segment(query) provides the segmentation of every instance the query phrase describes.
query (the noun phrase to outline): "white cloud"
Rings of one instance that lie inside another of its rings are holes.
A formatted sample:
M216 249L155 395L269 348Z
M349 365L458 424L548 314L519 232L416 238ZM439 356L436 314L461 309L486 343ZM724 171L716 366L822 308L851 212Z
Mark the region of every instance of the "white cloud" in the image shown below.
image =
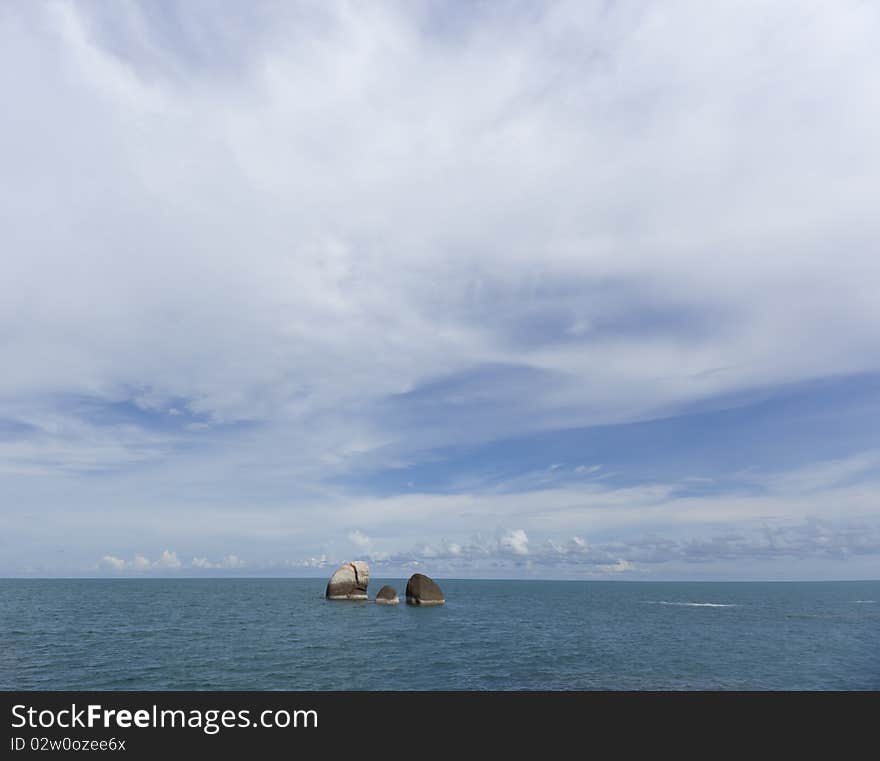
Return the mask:
M164 549L159 559L154 563L155 567L162 569L176 569L180 568L182 564L175 553Z
M299 560L285 560L282 565L288 568L301 569L315 569L324 568L330 564L326 554L322 554L318 557L311 557Z
M120 571L124 569L126 564L124 560L111 555L106 555L101 560L101 565L108 567L116 571Z
M266 20L248 16L252 60L187 7L174 10L236 66L220 72L194 66L182 49L167 51L158 28L134 6L116 11L128 21L109 29L102 6L37 6L7 11L1 44L5 91L23 94L17 118L4 124L5 271L0 301L16 338L5 348L1 396L90 393L114 402L137 388L156 399L177 399L214 421L270 420L262 446L320 467L413 435L422 444L464 437L484 438L554 425L563 409L570 424L635 419L714 394L822 375L876 369L877 226L872 190L879 167L873 145L880 109L871 74L878 64L870 3L816 6L789 25L784 5L720 11L687 2L635 10L562 2L522 16L509 7L462 18L459 34L436 37L419 7L331 6L304 14L277 6ZM376 424L380 400L430 379L486 363L506 363L535 370L526 394L513 394L518 412L450 431L439 421L407 433ZM126 463L133 452L107 444L88 461ZM285 446L294 430L309 430L310 447ZM203 419L181 427L192 435L211 428ZM668 328L689 320L704 326L702 332ZM167 442L141 454L168 457ZM523 344L522 335L543 326L535 341ZM634 330L643 312L652 330ZM710 50L691 41L718 38Z
M359 548L363 549L367 548L371 545L372 541L369 537L359 530L354 530L348 534L348 537L351 542Z
M721 395L824 376L880 370L876 187L879 173L876 6L843 1L807 8L788 2L719 8L677 1L650 6L560 1L523 14L515 3L456 12L442 32L431 23L429 4L285 6L242 16L233 42L219 20L189 4L174 5L176 40L134 3L108 11L103 4L20 4L0 9L0 86L17 108L0 126L0 324L5 325L0 417L17 431L0 439L0 473L23 498L1 508L4 527L23 556L51 536L77 545L84 565L103 555L90 536L113 520L121 536L148 536L151 547L201 548L204 535L246 553L277 545L278 560L332 545L325 526L362 526L347 538L363 550L376 535L391 555L435 535L455 537L438 554L466 557L471 536L516 524L519 531L483 542L486 557L501 548L515 559L534 554L539 537L587 536L649 525L670 532L758 519L876 511L876 487L847 488L847 478L869 476L877 461L833 465L765 486L769 493L680 498L678 482L596 490L539 482L572 466L525 477L502 495L462 487L457 495L413 493L382 498L326 486L342 474L417 462L428 450L557 428L641 420ZM173 552L151 561L115 539L102 565L117 572L183 568ZM469 378L486 366L504 369L482 384ZM431 383L452 377L467 379L448 392ZM197 556L195 569L226 563ZM28 515L48 515L36 534ZM596 474L600 465L579 465L576 474Z
M521 529L515 529L507 532L503 535L500 541L500 546L516 555L527 555L529 552L528 544L529 540L525 531Z
M234 554L230 554L218 562L213 562L204 557L194 557L190 564L192 568L209 570L216 569L227 569L225 570L238 569L243 567L247 564Z
M673 534L639 532L624 539L605 540L589 543L579 537L563 540L549 537L528 552L528 561L510 550L503 540L493 543L478 535L463 543L459 552L453 554L442 547L422 546L418 550L392 554L378 562L379 568L400 570L415 564L452 574L477 575L527 570L533 573L589 578L620 574L657 578L680 575L721 575L728 578L748 578L756 567L772 577L785 577L795 566L793 561L834 561L839 568L850 568L861 574L871 568L880 552L880 524L876 520L860 523L812 520L756 523L740 529L712 529L708 527L683 539Z
M866 450L841 459L808 463L785 472L762 476L758 475L753 476L754 480L781 494L802 494L821 491L857 480L874 477L880 467L880 450Z
M111 555L104 555L99 564L99 568L108 569L117 572L132 571L137 573L152 572L157 571L162 572L181 569L182 565L175 552L164 550L157 560L153 561L141 554L136 554L130 561Z
M638 570L634 564L627 560L623 559L618 559L614 564L599 564L595 567L600 571L606 573L623 573Z
M328 509L344 524L359 522L362 541L381 535L381 548L353 545L374 561L395 562L405 557L420 561L443 560L464 568L505 558L515 563L530 558L551 568L553 557L561 568L574 558L611 566L621 558L643 566L648 549L640 545L638 557L614 548L614 540L629 546L647 531L681 548L665 556L667 544L657 545L657 557L692 562L710 563L714 552L721 561L750 553L753 558L784 557L788 547L822 547L821 542L796 538L784 527L802 525L818 526L822 520L870 527L876 519L880 481L853 470L860 477L854 484L836 479L833 486L789 493L778 489L778 483L794 480L801 468L765 475L761 481L753 472L743 473L741 484L718 493L690 492L689 480L621 487L605 481L579 481L523 492L489 490L454 494L412 493L382 497L323 494L284 515L247 505L219 510L192 506L184 515L171 504L148 514L128 517L137 534L154 537L155 542L219 543L232 542L260 555L262 564L283 566L292 546L322 547ZM81 511L59 518L42 536L45 541L60 541L74 531L97 532L105 520L102 511ZM351 559L351 536L336 546L330 544L325 552L303 554L311 566ZM860 544L857 533L835 535L834 545L849 547L852 554L866 554L871 545ZM783 531L756 554L756 542L766 540L765 525ZM10 523L7 530L18 535L34 527L23 518ZM147 570L153 563L143 555L126 563ZM797 556L832 559L841 555L802 552ZM488 533L486 527L506 524L517 526ZM734 535L751 537L744 544L728 538ZM121 558L124 554L99 552L94 555ZM820 462L810 469L826 471ZM717 537L707 544L699 538Z

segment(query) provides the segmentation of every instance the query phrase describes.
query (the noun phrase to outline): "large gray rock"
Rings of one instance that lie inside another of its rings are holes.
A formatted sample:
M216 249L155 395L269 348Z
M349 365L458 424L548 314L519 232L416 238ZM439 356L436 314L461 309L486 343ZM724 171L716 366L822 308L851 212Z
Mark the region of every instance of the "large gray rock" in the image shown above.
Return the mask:
M389 585L384 585L379 591L376 597L375 603L390 605L399 604L399 598L395 589Z
M411 576L406 587L406 603L410 605L440 605L445 603L445 598L442 591L435 581L423 574L418 573Z
M330 600L367 600L367 590L369 579L369 568L367 563L363 561L354 561L342 565L333 575L327 585L325 597Z

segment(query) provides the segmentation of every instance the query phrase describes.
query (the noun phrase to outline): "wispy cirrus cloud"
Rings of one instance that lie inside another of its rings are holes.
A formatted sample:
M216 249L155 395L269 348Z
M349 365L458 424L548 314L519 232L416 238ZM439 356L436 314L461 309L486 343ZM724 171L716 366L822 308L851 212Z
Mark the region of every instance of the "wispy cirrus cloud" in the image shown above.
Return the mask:
M561 2L524 12L522 5L251 5L216 14L205 4L16 4L0 8L0 84L17 106L0 126L0 342L0 488L10 570L53 551L77 556L70 568L101 556L93 527L118 526L122 569L134 568L139 549L124 539L144 530L152 547L174 546L209 570L232 552L314 560L356 550L393 555L442 535L463 555L472 535L489 536L508 560L536 563L545 540L660 527L673 542L713 525L749 526L765 516L859 519L876 505L877 345L880 225L876 212L879 11L867 2L715 8L679 1L635 6ZM835 383L798 408L790 402L794 390L831 375ZM663 426L694 411L739 409L743 412ZM631 558L610 553L600 564L625 573ZM596 432L581 441L566 436L575 428Z
M8 251L14 252L3 295L5 324L17 326L8 347L3 394L78 392L114 397L130 386L189 400L191 409L221 420L332 420L342 404L374 445L403 432L376 430L370 406L440 378L467 378L453 397L430 400L446 416L460 406L480 422L457 434L478 439L555 425L561 416L587 424L627 420L725 391L840 372L874 370L876 260L868 243L877 232L867 183L874 173L868 125L879 112L870 81L874 12L863 4L802 15L786 46L752 47L786 18L782 8L702 15L687 5L640 11L562 4L524 19L512 6L461 20L460 36L436 36L423 9L329 7L309 13L282 9L236 18L259 51L217 79L189 55L201 43L229 50L228 29L209 25L206 38L190 37L203 10L171 7L180 39L136 4L112 11L69 4L5 10L5 51L17 76L10 88L30 88L17 119L6 125ZM669 25L689 34L724 24L724 42L713 52L691 47L685 65ZM486 366L510 367L484 389L470 373ZM450 439L440 420L428 418L421 435L440 442ZM39 127L65 108L65 128L49 138ZM848 123L828 116L857 106L862 119ZM54 215L51 227L34 223L35 208ZM835 250L834 278L826 277L829 250ZM790 87L809 71L810 89ZM845 87L836 60L846 52ZM39 77L22 80L39 57ZM676 193L662 192L676 177Z

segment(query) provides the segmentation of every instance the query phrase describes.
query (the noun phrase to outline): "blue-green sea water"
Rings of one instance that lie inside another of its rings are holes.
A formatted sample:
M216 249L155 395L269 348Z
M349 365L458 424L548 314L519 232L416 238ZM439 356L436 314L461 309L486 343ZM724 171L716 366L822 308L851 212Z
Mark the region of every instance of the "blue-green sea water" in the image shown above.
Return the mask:
M323 600L324 579L216 579L208 580L0 580L0 689L198 690L432 690L645 690L775 690L880 690L880 582L714 583L510 581L441 580L448 604L433 609ZM386 582L403 591L403 579L372 579L371 595Z

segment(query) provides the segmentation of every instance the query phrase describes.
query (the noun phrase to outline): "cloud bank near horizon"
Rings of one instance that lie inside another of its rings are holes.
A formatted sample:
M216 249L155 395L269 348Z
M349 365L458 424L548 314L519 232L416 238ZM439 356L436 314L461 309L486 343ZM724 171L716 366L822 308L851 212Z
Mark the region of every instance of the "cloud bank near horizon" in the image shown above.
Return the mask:
M0 10L0 79L13 105L0 123L3 371L0 376L0 510L7 529L0 541L0 572L245 572L259 568L307 569L360 551L388 563L430 562L454 571L628 574L653 563L685 574L742 572L772 558L799 557L803 575L862 573L874 543L854 544L851 526L874 532L880 494L875 432L880 421L880 229L873 189L880 174L877 9L866 3L813 4L555 3L528 10L518 4L256 4L215 14L203 3L154 3L9 5ZM761 521L787 539L761 546ZM655 533L666 550L646 560L645 544ZM568 551L577 536L594 554Z

